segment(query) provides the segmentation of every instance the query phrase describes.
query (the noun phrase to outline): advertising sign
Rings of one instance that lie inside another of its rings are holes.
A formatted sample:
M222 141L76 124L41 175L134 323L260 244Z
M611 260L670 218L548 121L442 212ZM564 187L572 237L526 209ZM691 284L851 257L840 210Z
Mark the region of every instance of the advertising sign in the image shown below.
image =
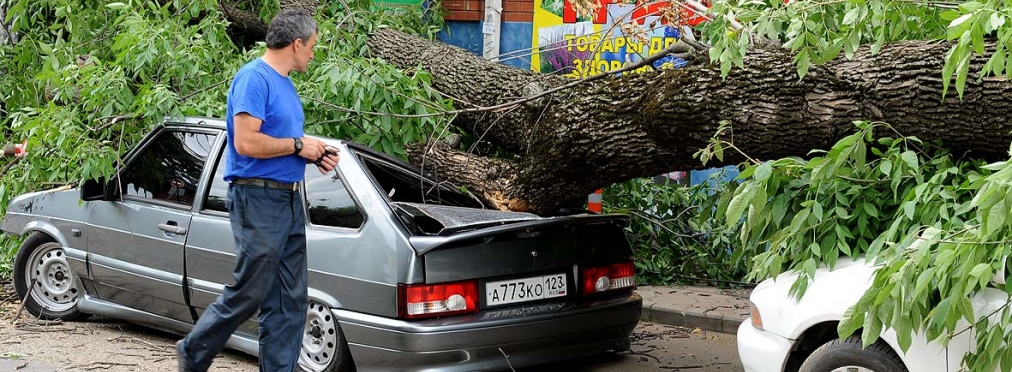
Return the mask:
M601 7L590 16L578 16L569 0L534 0L533 41L532 69L545 73L552 73L578 78L604 73L634 63L662 50L678 40L682 33L692 31L687 27L671 24L661 20L661 15L671 3L664 1L658 1L640 6L622 1L600 0ZM682 67L686 62L674 56L667 56L655 62L654 67ZM693 13L687 12L684 24L692 26L702 20ZM651 69L648 65L640 69Z

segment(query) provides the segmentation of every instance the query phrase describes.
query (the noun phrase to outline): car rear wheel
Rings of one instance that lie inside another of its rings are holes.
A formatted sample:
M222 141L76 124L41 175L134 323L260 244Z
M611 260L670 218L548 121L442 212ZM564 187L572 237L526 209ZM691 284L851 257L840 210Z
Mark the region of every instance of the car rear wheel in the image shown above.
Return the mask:
M78 311L78 301L83 297L79 281L71 271L67 258L62 246L51 237L42 233L32 233L21 245L15 261L15 288L19 298L25 301L24 308L33 316L48 320L77 320L88 316Z
M881 341L875 343L865 349L859 336L852 336L843 340L835 339L819 347L805 360L798 372L908 372L899 357L893 352L889 346Z
M335 317L328 306L311 300L308 310L306 326L302 344L302 349L299 360L299 365L307 371L314 372L350 372L355 370L348 345Z

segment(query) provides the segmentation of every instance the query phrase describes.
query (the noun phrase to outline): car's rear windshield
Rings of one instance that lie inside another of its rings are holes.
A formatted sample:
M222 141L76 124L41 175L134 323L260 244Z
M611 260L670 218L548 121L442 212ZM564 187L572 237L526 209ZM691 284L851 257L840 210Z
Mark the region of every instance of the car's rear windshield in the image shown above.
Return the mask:
M359 151L355 151L361 162L372 176L379 188L387 195L391 202L430 204L484 209L486 206L474 195L446 181L439 181L433 174L427 174L423 177L415 170L406 166Z

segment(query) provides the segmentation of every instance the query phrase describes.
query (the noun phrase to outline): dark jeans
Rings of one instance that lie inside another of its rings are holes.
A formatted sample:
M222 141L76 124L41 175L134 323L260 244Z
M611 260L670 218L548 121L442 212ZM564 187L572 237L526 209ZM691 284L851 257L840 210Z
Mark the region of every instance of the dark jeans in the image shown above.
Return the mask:
M304 207L298 192L257 186L229 185L227 202L236 245L237 261L234 272L235 283L225 287L224 293L202 313L193 329L184 339L182 345L185 362L194 371L206 371L234 330L259 310L259 350L260 372L291 372L295 370L300 353L308 306L306 244Z

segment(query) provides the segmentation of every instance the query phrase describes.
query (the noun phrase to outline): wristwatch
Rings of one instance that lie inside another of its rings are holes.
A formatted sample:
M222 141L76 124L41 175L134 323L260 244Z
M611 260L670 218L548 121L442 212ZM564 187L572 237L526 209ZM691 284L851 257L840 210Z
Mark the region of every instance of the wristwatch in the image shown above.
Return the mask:
M301 152L303 148L303 144L301 140L301 138L293 138L294 140L294 151L293 155L297 155Z

